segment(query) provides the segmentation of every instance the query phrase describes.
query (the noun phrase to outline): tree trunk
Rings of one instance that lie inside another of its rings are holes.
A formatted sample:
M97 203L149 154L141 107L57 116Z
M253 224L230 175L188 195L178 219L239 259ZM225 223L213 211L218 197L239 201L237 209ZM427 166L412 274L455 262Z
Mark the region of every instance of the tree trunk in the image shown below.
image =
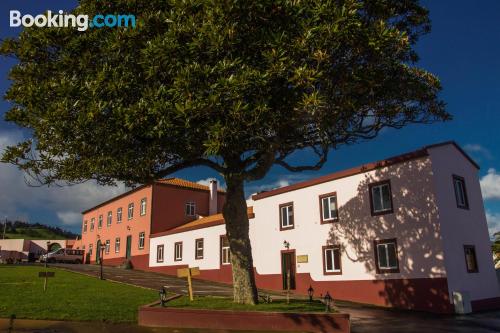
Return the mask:
M242 179L231 177L225 177L227 189L226 201L223 210L223 214L226 224L226 230L231 253L232 275L233 282L234 302L244 304L258 304L258 294L254 274L252 252L249 235L249 224L246 201L244 195L244 184Z

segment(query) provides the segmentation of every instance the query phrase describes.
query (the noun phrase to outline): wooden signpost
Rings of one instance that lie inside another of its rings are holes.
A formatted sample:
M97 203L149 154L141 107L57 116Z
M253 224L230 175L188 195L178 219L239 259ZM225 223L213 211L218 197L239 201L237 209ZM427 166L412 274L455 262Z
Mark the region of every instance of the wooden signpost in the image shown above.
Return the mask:
M43 272L39 272L38 275L41 279L43 277L45 279L44 282L44 291L46 291L47 287L47 280L49 277L53 277L55 276L55 272L50 272L47 271Z
M187 277L188 286L188 290L189 296L191 301L193 301L193 295L192 280L192 276L196 276L200 275L200 272L199 267L194 267L190 268L183 268L177 269L177 274L178 278Z

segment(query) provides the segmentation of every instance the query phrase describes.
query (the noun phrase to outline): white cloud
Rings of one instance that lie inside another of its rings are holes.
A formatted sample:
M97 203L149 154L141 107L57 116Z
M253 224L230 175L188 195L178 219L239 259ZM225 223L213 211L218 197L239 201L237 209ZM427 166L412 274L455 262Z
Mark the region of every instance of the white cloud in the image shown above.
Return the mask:
M78 225L81 221L81 212L96 205L101 202L109 199L126 191L126 187L122 184L115 187L103 187L92 181L77 185L69 186L35 187L31 187L26 184L24 174L14 166L7 164L0 163L0 217L8 216L11 219L19 219L26 220L27 212L30 212L33 220L32 222L53 222L36 220L36 210L53 211L59 219L61 224L66 225ZM0 155L7 145L13 145L23 139L21 133L12 131L0 132Z
M250 195L264 191L268 191L279 188L288 186L311 178L311 175L299 174L290 174L281 176L276 180L274 182L268 183L261 185L254 185L250 184L246 189L246 192L250 194Z
M495 199L500 200L500 174L494 168L490 168L485 176L480 179L480 183L483 197L485 199Z
M500 232L500 213L492 213L488 211L486 213L486 217L488 224L489 233L491 238L493 238L495 233Z
M481 156L486 158L487 159L493 159L493 156L490 151L486 148L478 144L466 144L464 147L464 149L468 152L472 154L476 154L481 155Z
M82 219L81 217L81 213L79 213L71 211L67 211L63 212L57 212L56 215L58 216L59 220L61 220L64 225L78 225L80 224Z

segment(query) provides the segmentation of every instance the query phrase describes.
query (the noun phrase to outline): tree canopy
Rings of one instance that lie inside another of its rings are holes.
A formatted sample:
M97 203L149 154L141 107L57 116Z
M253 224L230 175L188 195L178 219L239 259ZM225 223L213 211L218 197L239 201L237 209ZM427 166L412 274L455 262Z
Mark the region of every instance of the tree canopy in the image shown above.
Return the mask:
M7 150L2 159L15 164L37 176L43 184L63 180L73 183L93 178L104 184L118 179L133 182L143 182L164 176L183 167L206 165L222 173L240 174L245 180L260 179L274 163L294 171L320 167L325 162L329 148L373 137L384 127L400 128L410 122L428 122L450 118L437 96L440 89L439 79L414 65L417 55L412 47L420 36L429 30L428 12L415 1L384 0L306 1L103 1L83 0L74 12L92 15L98 13L134 13L138 18L138 27L90 29L84 32L69 28L26 28L18 38L4 41L0 53L20 60L10 73L12 84L5 97L14 105L5 118L31 130L33 138ZM319 156L316 164L304 166L290 166L285 158L298 149L311 149Z

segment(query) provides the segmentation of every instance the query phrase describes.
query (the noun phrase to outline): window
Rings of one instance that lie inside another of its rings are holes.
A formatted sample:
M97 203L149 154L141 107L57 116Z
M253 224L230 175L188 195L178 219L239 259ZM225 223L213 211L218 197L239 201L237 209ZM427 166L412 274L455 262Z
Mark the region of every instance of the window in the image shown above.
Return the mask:
M390 239L386 240L378 240L374 241L375 251L375 257L376 263L377 273L399 273L399 268L397 252L397 244L396 239Z
M182 259L182 246L183 248L182 242L176 242L174 245L174 261L181 261Z
M146 198L144 198L141 200L140 209L140 215L142 216L146 215L146 207L147 203Z
M471 245L464 245L465 258L466 264L466 268L468 273L476 273L478 272L478 268L475 249L475 246Z
M87 220L85 220L83 224L83 232L86 233L87 231Z
M186 205L186 216L195 216L196 212L196 207L195 202L187 202Z
M145 239L145 232L141 232L140 234L139 232L139 249L144 249Z
M164 260L164 245L158 245L157 248L157 262L163 262Z
M134 203L130 203L128 206L128 220L131 220L133 218L134 210Z
M459 208L465 209L469 209L469 207L464 178L456 175L453 175L453 182L456 200L457 206Z
M321 223L328 223L338 219L337 197L335 192L326 194L320 196Z
M120 239L119 237L115 239L115 253L119 253L120 251Z
M280 230L293 229L294 227L293 205L293 203L285 203L287 204L282 204L279 206L280 210Z
M91 220L90 227L90 228L91 233L94 229L95 222L95 218L92 218Z
M202 238L200 239L196 239L195 242L195 259L203 259L204 253L204 239Z
M105 243L105 253L108 254L110 253L110 240L106 240Z
M91 257L93 252L93 244L89 244L88 249L89 256Z
M121 207L117 209L117 223L121 223L122 221L122 209Z
M323 266L324 274L327 275L342 274L341 267L341 250L340 246L336 245L331 245L327 246L323 246Z
M107 227L110 227L112 223L112 211L109 211L107 215Z
M223 235L220 239L220 243L221 251L220 249L221 255L221 263L222 265L226 265L230 264L230 249L229 242L227 236Z
M369 185L370 200L371 206L371 211L372 215L378 215L385 214L393 212L392 197L390 182L388 181L384 181Z
M103 216L101 215L99 215L98 222L98 229L101 229L102 227L103 220Z

